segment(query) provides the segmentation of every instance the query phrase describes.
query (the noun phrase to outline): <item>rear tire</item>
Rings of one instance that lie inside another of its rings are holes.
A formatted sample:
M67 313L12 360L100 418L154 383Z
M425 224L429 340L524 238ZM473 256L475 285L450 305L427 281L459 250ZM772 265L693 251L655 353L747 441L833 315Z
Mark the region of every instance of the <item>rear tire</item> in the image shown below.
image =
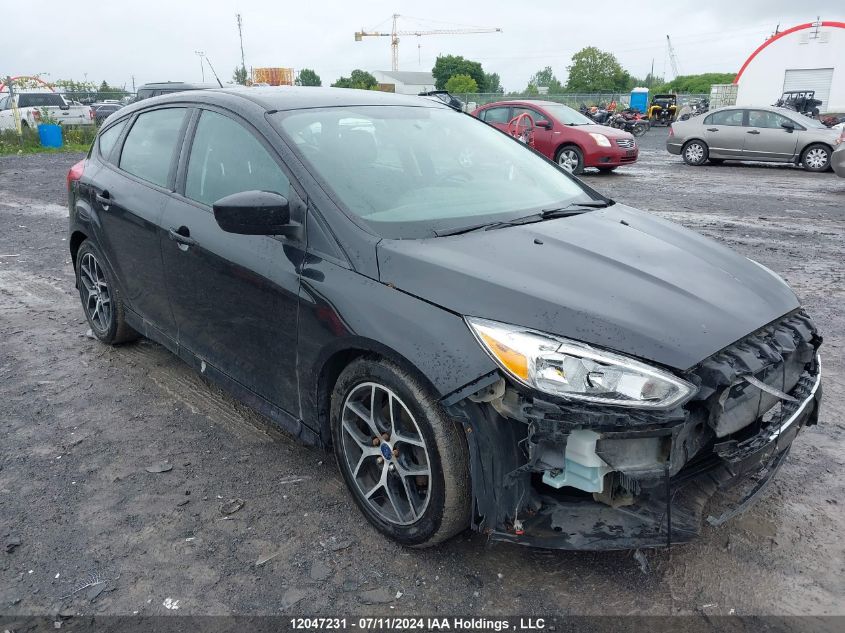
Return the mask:
M649 126L645 124L638 123L633 126L631 132L635 137L639 137L645 134L649 130Z
M803 152L801 156L801 162L805 170L813 172L822 172L828 170L830 166L831 150L824 145L816 143L808 146Z
M468 450L462 428L446 414L437 400L419 380L390 361L379 359L362 358L352 362L339 376L331 397L331 428L335 457L343 478L361 512L383 534L404 545L426 547L442 542L469 527L471 499Z
M682 148L681 154L685 163L692 166L699 166L703 164L708 160L709 150L706 144L702 141L697 140L693 140L686 143Z
M563 169L575 175L580 175L584 169L584 159L583 154L577 146L573 145L565 145L557 150L555 157L555 162Z
M94 336L103 343L114 345L138 339L139 334L125 322L125 312L121 293L110 270L98 248L89 240L84 240L78 249L76 263L76 283L86 318Z

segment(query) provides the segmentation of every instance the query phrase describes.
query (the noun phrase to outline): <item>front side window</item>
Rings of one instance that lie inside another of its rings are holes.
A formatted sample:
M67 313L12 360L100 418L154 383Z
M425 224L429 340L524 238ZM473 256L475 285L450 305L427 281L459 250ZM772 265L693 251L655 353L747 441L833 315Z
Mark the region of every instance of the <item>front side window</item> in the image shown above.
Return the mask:
M133 125L124 143L119 164L120 169L161 187L166 187L174 153L180 140L180 132L185 114L185 108L168 108L150 111L140 114Z
M750 110L748 125L751 127L780 129L783 123L790 124L793 122L785 117L773 112L758 110Z
M98 140L99 151L100 155L103 159L108 161L115 144L117 141L125 125L127 120L125 119L117 123L100 133Z
M707 117L703 123L713 125L738 126L742 126L743 116L743 110L726 110L722 111L716 112Z
M554 165L520 143L472 117L450 109L434 107L384 106L352 106L281 112L270 116L316 177L322 180L348 215L358 217L380 236L392 238L413 238L432 237L438 233L481 223L517 218L545 209L593 199L577 182L565 175Z
M261 143L244 127L229 117L210 111L203 111L196 129L189 161L185 186L185 197L210 206L219 199L235 193L252 190L271 191L285 196L289 195L289 180Z

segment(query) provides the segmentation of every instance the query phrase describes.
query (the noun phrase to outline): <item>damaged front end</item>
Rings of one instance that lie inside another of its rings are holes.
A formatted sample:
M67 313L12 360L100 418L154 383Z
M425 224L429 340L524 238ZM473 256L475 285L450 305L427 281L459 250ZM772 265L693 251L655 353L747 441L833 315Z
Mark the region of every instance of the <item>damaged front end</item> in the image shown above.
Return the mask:
M473 527L497 540L550 548L603 550L661 546L690 541L700 532L705 504L717 490L760 476L752 492L730 512L708 520L717 526L752 504L781 465L799 429L818 422L821 374L818 349L822 341L809 317L800 309L741 339L677 377L693 387L688 396L667 407L638 407L550 396L496 371L443 401L449 411L466 429L471 458L473 497Z

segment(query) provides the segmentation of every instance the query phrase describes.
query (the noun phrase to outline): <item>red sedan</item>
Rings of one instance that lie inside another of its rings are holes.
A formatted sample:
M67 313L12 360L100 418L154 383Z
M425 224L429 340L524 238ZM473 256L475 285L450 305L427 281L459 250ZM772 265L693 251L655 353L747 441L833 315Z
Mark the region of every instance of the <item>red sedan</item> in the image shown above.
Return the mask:
M638 156L638 148L634 138L629 132L597 124L572 108L555 102L530 100L532 101L506 101L487 104L475 110L472 115L504 131L512 131L515 126L511 122L525 112L533 122L533 144L536 149L568 171L579 175L587 167L595 167L604 172L609 172L617 167L635 162ZM524 117L518 124L525 125L528 119Z

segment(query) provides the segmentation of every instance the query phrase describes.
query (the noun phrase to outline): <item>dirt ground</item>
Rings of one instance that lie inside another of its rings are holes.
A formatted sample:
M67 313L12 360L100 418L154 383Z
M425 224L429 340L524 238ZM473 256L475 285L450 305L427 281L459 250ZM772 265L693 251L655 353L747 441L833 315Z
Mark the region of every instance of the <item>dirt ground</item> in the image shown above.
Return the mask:
M391 544L368 526L352 502L330 456L302 446L272 428L267 421L204 382L165 349L146 341L111 349L90 339L75 289L66 240L65 174L79 154L0 157L0 547L0 613L16 615L68 612L107 614L410 614L456 613L473 614L845 614L845 447L845 181L832 174L809 174L790 166L730 165L690 168L663 151L666 130L656 128L643 137L640 162L608 175L587 174L584 181L618 200L685 224L767 265L790 281L823 333L824 404L819 426L804 430L766 498L745 515L718 529L707 527L695 544L646 553L647 573L631 553L566 553L488 544L483 536L467 533L436 549L417 551ZM245 505L226 517L220 508L235 498ZM173 468L153 474L146 467L166 460Z

